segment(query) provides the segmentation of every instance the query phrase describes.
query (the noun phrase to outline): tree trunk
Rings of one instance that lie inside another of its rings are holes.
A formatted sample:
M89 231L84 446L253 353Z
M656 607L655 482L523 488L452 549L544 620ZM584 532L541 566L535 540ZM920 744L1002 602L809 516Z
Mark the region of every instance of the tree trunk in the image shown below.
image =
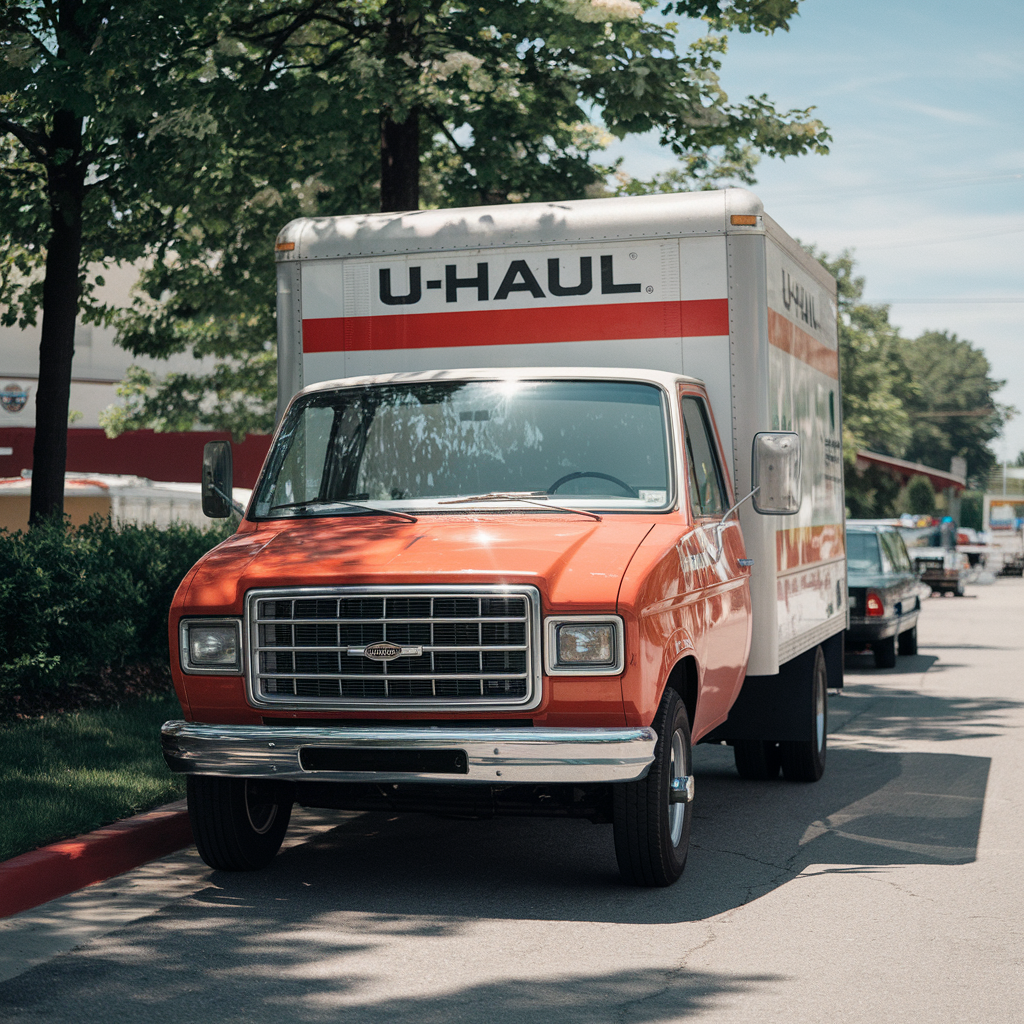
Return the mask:
M58 110L54 116L51 151L65 154L64 162L47 168L52 231L47 250L43 291L43 314L40 347L40 367L36 398L36 417L30 509L30 525L36 525L50 516L63 514L69 404L75 329L79 298L79 267L82 244L82 210L84 194L84 169L80 164L82 120L67 110Z
M382 115L381 132L381 212L419 210L419 112L414 108L402 124L394 122L386 112Z

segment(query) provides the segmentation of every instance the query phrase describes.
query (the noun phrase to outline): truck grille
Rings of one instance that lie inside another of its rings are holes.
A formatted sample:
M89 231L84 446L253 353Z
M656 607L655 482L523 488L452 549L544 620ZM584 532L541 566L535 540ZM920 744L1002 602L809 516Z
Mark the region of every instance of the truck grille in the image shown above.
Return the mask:
M251 592L248 597L250 693L256 704L298 707L435 707L475 705L520 707L534 703L534 653L537 607L534 588L477 588L453 591L408 588L336 589L328 591L290 590ZM385 642L406 649L401 656L382 661L368 658L361 649Z

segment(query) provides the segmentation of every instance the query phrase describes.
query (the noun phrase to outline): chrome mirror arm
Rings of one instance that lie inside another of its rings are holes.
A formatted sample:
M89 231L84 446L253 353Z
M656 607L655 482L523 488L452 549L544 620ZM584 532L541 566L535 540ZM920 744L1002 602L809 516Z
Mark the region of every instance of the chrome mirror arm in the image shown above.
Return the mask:
M715 561L716 563L721 559L723 552L723 542L722 531L727 519L736 512L741 505L753 497L760 489L760 485L756 486L746 495L729 508L715 527L715 538L716 548Z
M753 497L760 489L760 485L753 488L750 492L738 501L726 512L722 518L721 522L723 525L730 515L736 512L741 505Z
M227 501L230 505L233 511L240 515L244 520L245 512L245 508L222 490L215 484L211 484L211 489L219 496Z

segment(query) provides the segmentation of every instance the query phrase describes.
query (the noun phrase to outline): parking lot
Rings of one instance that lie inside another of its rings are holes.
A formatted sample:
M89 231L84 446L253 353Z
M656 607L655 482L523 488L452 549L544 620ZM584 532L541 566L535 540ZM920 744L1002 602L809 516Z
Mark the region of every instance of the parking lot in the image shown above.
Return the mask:
M1022 855L1024 832L1024 582L1007 579L968 588L965 598L928 598L920 620L920 653L879 671L869 655L848 658L845 691L831 696L827 776L817 785L741 782L727 748L703 746L696 750L697 802L690 859L681 883L667 890L634 890L619 884L609 826L542 820L455 821L419 816L299 814L292 839L269 871L251 876L209 872L191 850L0 923L0 1020L293 1021L439 1022L566 1021L1005 1021L1024 1020Z

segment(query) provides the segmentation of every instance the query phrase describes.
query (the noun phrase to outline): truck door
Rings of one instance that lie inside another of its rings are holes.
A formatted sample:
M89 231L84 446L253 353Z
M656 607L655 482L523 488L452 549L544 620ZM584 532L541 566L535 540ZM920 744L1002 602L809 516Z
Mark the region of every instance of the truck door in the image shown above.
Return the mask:
M694 727L697 734L725 717L741 685L746 658L750 601L746 575L737 562L743 554L742 535L735 519L722 523L730 502L718 446L704 396L684 392L681 396L687 478L690 502L702 553L699 578L703 593L705 631L703 660L704 672Z

